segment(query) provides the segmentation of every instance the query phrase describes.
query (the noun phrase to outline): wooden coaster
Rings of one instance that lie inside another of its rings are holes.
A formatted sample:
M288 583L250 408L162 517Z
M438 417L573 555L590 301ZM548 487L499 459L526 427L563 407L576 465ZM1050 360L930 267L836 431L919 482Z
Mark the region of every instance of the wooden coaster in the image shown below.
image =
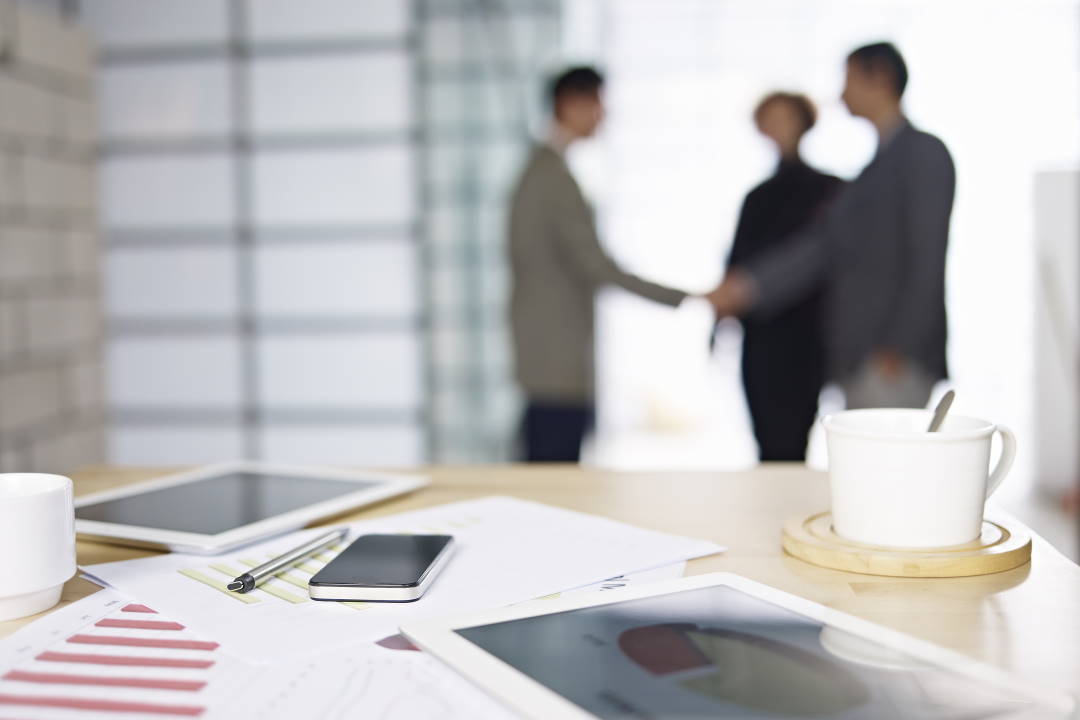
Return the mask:
M815 565L855 573L901 577L940 578L989 574L1012 569L1031 560L1031 538L1027 529L1018 523L984 519L981 537L970 543L946 548L909 550L871 546L849 541L833 532L830 512L821 512L807 516L793 518L786 523L783 533L783 547L790 555Z

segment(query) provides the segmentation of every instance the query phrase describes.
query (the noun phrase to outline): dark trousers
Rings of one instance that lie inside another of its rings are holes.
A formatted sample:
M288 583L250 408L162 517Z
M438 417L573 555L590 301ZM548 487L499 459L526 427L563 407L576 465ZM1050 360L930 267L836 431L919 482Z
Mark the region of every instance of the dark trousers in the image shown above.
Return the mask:
M576 463L580 461L581 447L585 434L594 426L595 408L590 404L576 404L529 401L526 406L522 424L522 439L524 447L524 459L528 462L549 462Z
M742 359L742 379L761 461L785 461L796 462L804 460L809 431L815 421L824 374L823 352L815 341L792 343L790 338L770 336L756 337L749 331L744 339Z

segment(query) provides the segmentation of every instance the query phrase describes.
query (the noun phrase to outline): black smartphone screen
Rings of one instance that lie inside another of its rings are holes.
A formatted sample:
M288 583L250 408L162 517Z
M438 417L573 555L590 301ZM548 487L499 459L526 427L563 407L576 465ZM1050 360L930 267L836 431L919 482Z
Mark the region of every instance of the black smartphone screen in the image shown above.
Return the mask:
M373 534L361 536L311 578L311 585L390 587L413 587L419 584L427 570L452 539L450 535L422 535Z

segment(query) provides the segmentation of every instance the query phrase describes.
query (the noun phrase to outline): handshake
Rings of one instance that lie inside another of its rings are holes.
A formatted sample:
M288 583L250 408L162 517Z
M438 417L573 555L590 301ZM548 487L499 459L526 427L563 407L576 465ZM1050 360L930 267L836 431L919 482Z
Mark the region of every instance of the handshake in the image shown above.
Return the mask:
M752 276L733 268L725 276L720 284L713 290L700 296L709 302L717 318L721 318L740 315L747 311L755 302L757 294L757 289Z

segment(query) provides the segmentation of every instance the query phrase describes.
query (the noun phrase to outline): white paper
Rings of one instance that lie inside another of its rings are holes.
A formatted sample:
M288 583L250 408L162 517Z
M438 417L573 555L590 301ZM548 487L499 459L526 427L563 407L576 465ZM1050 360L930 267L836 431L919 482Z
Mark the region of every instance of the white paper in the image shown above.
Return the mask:
M230 709L230 717L244 719L315 717L328 720L361 717L366 719L455 720L516 718L515 714L433 657L416 649L399 635L381 639L382 644L370 642L293 662L281 662L267 668L253 685L255 698ZM572 593L600 592L681 577L687 563L679 562L649 570L615 577L548 597L553 598ZM387 649L387 644L399 649Z
M106 589L47 615L0 642L0 716L30 719L75 718L89 720L140 717L193 716L208 717L212 708L228 703L258 676L257 668L228 654L223 647L162 614L131 610L135 604L121 593ZM196 643L199 647L162 647L102 643L117 638L137 643L168 644L176 641ZM110 624L145 624L164 623L169 629L102 626ZM194 666L175 667L176 662Z
M666 580L681 578L684 574L687 562L683 561L643 571L616 576L584 586L561 592L551 594L538 599L555 599L567 595L590 592L604 592Z
M307 530L217 558L176 554L86 567L84 571L106 584L145 601L219 639L242 656L257 661L321 652L394 634L401 623L423 618L502 606L593 583L600 578L641 571L723 551L717 544L637 528L602 518L505 497L487 497L354 524L349 537L376 532L449 533L455 536L459 545L447 568L421 600L414 603L323 603L306 600L306 581L330 556L324 555L244 596L220 591L180 573L189 572L221 584L251 565L281 553L324 529Z
M47 615L0 642L0 717L18 717L27 720L115 720L138 717L186 717L268 720L276 718L406 718L418 720L510 719L514 715L434 658L418 651L390 650L370 642L297 660L283 660L270 664L251 663L232 656L225 647L186 628L158 629L99 626L100 620L180 624L158 613L135 611L133 607L147 607L110 588ZM85 638L120 637L142 640L193 640L204 646L197 649L95 644L70 641ZM196 661L204 667L170 667L161 662ZM159 687L130 687L132 680ZM108 664L113 658L130 664ZM44 701L54 705L29 704Z
M229 719L252 720L315 718L321 720L340 720L359 718L367 720L510 720L518 716L432 656L415 650L389 650L367 642L364 646L340 649L294 661L279 661L265 668L244 700L226 707Z

